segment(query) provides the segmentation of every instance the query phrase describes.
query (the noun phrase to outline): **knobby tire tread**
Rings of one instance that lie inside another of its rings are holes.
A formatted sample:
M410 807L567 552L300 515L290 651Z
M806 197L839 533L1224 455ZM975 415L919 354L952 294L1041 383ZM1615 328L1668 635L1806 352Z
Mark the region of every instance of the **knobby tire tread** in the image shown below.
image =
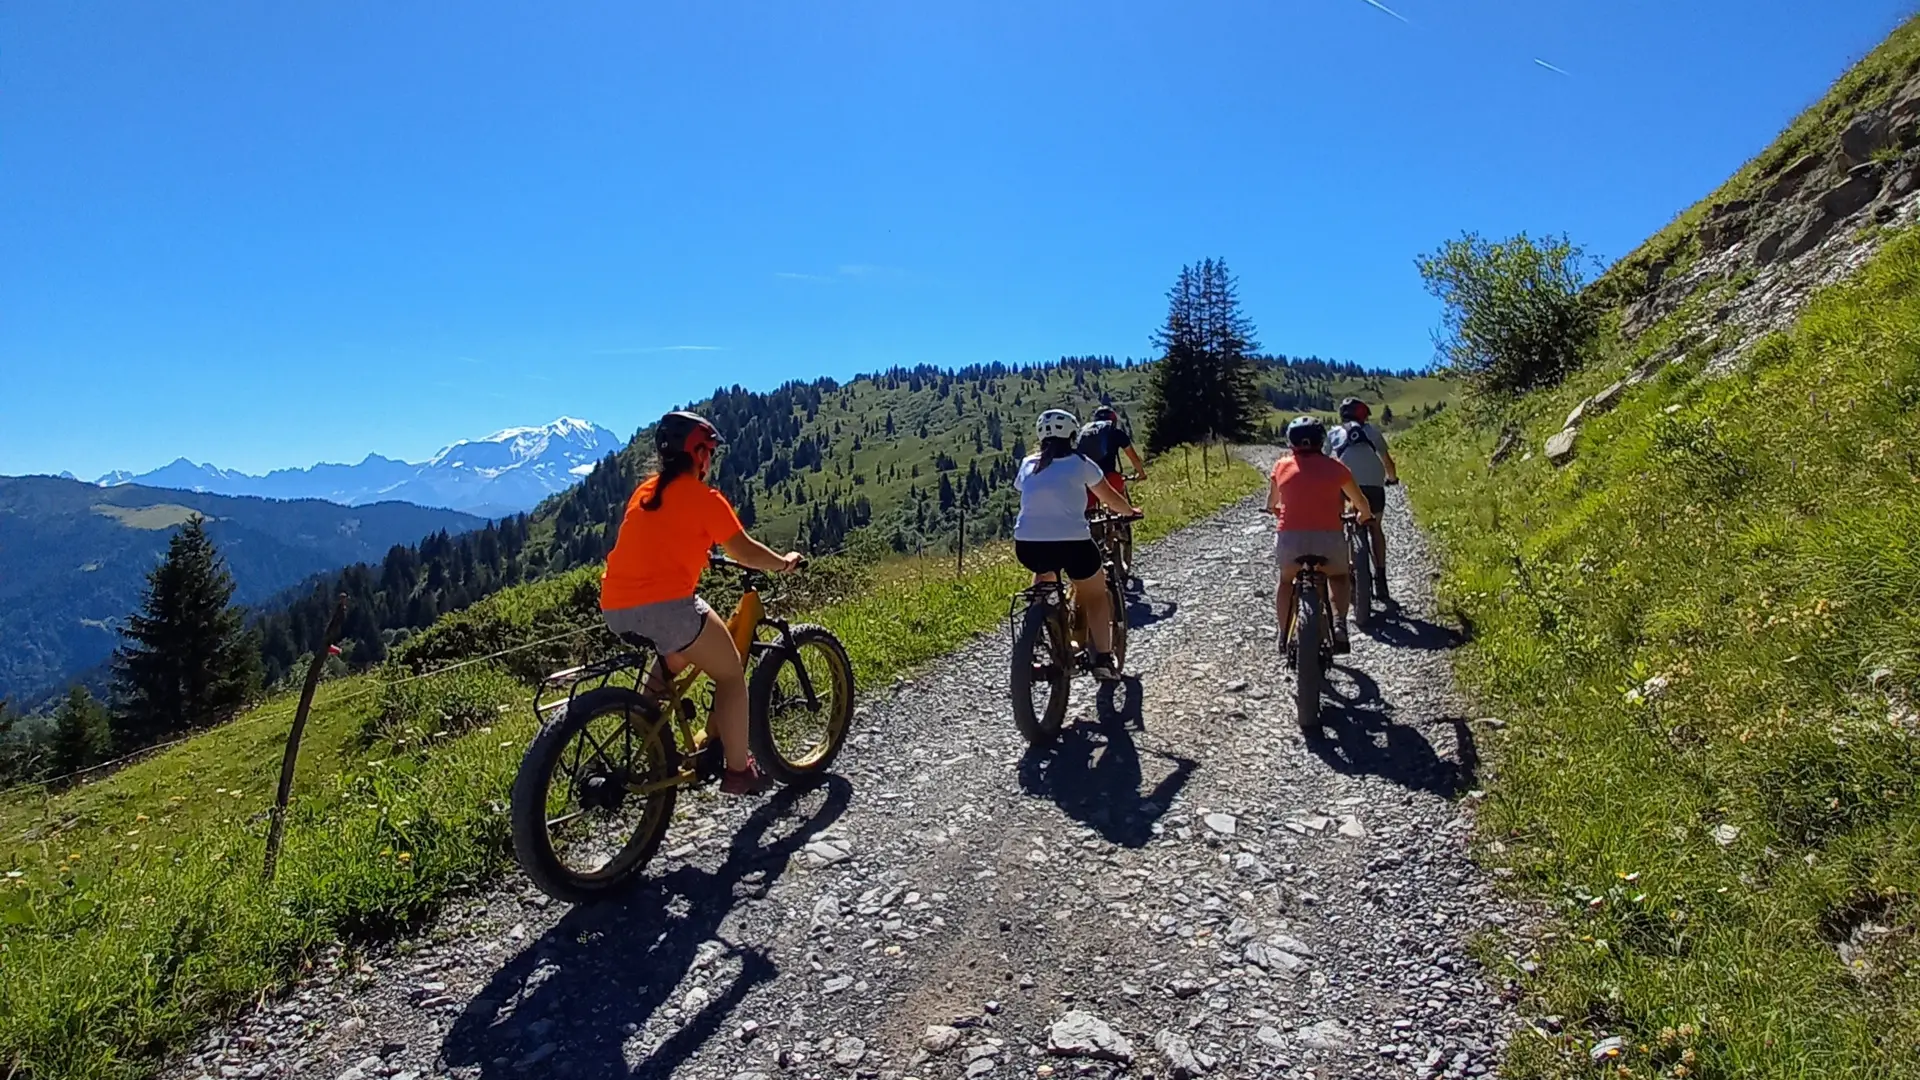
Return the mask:
M1303 729L1311 730L1317 727L1324 676L1321 648L1322 636L1326 631L1321 597L1318 588L1300 588L1295 630L1296 678L1296 706L1298 721Z
M851 662L840 640L826 628L815 624L798 624L789 629L794 645L815 645L827 659L828 670L805 669L817 693L825 679L834 680L834 716L829 720L827 745L820 757L803 765L790 764L781 755L773 736L770 709L781 668L790 663L799 664L803 655L783 646L770 650L755 666L750 679L748 741L754 757L760 768L782 785L802 785L820 780L825 775L844 746L851 725L855 689Z
M1034 682L1034 658L1052 635L1049 606L1036 602L1025 610L1011 656L1010 693L1016 726L1031 745L1048 745L1057 739L1065 716L1072 673L1069 667L1069 659L1059 655L1061 643L1055 641L1049 653L1054 670L1045 716L1035 714L1031 694Z
M661 743L661 764L649 771L667 775L678 768L680 754L658 708L632 689L608 685L579 695L555 719L542 725L528 745L512 785L509 804L512 845L521 869L544 894L566 903L585 904L618 897L635 884L656 853L671 822L678 789L669 787L647 798L663 801L656 818L657 824L646 837L629 838L619 857L633 856L629 865L618 875L598 879L575 873L565 866L554 851L547 830L547 794L561 755L574 736L599 716L630 709L645 717L645 725Z

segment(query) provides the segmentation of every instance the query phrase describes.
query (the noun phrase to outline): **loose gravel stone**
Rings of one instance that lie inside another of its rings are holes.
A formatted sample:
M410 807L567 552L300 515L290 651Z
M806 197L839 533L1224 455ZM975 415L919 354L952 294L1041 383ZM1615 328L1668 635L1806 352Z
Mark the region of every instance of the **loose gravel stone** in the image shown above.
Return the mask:
M1048 1036L1048 1052L1057 1056L1096 1059L1127 1063L1133 1059L1132 1045L1103 1020L1092 1014L1077 1010L1068 1012L1050 1026Z

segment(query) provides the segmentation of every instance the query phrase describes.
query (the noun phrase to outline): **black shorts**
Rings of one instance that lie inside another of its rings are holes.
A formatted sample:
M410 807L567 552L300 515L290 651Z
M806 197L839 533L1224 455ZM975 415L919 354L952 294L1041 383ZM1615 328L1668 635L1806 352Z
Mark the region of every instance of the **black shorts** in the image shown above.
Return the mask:
M1384 486L1361 485L1360 490L1370 503L1369 510L1377 517L1383 516L1386 504L1386 490Z
M1014 546L1016 557L1021 564L1034 573L1051 573L1064 571L1070 579L1078 581L1097 576L1101 571L1103 560L1097 547L1091 539L1058 542L1024 541L1016 539Z

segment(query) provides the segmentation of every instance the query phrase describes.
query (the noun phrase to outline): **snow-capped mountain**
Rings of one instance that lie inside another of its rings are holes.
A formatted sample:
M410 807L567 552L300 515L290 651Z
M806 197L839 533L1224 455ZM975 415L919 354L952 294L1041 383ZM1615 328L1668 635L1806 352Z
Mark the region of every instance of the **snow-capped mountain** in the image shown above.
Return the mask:
M129 483L226 495L248 495L282 499L317 498L348 505L394 500L494 517L530 509L545 497L576 484L600 460L623 444L613 432L584 420L564 417L544 426L509 428L477 440L459 440L423 463L410 463L370 453L356 465L324 463L305 468L279 469L260 477L181 459L142 475L115 470L96 481L101 487Z

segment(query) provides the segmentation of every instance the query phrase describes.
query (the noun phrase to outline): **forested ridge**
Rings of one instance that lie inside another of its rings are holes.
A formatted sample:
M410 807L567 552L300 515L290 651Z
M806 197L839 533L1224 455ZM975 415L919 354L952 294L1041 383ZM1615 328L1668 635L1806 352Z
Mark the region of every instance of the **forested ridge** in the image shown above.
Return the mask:
M1148 364L1106 356L1077 356L1045 364L896 367L843 382L829 377L789 381L767 392L731 385L687 406L715 421L729 441L715 478L757 537L817 553L951 550L964 513L970 542L1006 535L1017 504L1008 481L1029 447L1031 419L1043 408L1064 407L1085 418L1097 402L1115 405L1143 445ZM395 640L504 587L600 561L611 548L628 495L652 466L651 426L639 430L625 448L604 458L580 484L525 513L464 535L434 534L413 545L395 546L379 564L360 564L312 579L256 614L267 679L281 680L319 643L339 592L350 597L342 663L355 668L381 660ZM1347 392L1401 406L1409 420L1437 406L1445 391L1411 370L1383 373L1316 357L1254 357L1260 393L1276 412L1330 411Z

